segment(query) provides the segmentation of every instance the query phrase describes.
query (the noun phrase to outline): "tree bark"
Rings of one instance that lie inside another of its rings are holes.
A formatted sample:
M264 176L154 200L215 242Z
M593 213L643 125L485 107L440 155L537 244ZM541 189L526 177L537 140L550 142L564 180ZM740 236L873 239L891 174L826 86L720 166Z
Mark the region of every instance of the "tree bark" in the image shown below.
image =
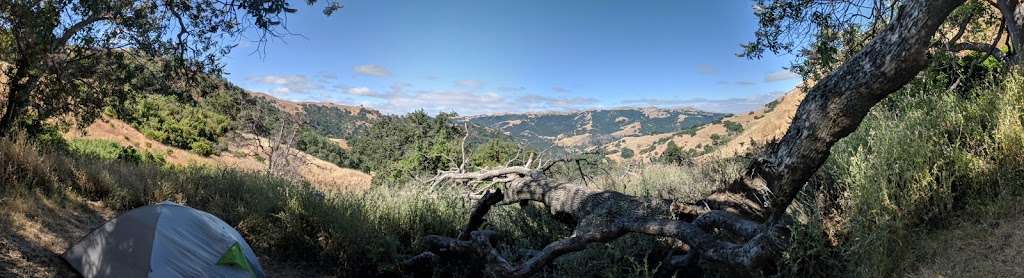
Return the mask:
M900 9L895 20L880 33L859 53L813 86L802 101L788 130L781 140L751 166L750 173L764 180L767 190L762 194L763 200L769 200L772 222L778 222L803 186L828 158L831 148L836 142L855 130L871 108L885 97L901 88L915 77L928 63L927 53L932 38L947 16L965 0L912 0Z
M7 92L4 109L4 113L0 117L0 137L4 137L11 134L14 122L23 109L28 98L27 95L29 89L22 79L26 79L23 68L19 62L18 65L13 66L12 73L8 78Z
M1018 0L997 0L997 5L1003 18L1009 38L1010 44L1012 48L1012 52L1009 58L1011 64L1018 64L1022 61L1022 57L1024 49L1024 12Z

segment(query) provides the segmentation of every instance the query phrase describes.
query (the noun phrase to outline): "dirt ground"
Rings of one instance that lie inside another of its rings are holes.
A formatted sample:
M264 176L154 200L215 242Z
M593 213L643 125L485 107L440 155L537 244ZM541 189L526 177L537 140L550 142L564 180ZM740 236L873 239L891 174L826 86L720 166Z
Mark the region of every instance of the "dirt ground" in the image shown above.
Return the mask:
M913 277L1024 277L1024 204L1016 203L1008 209L997 212L1000 216L990 218L974 219L947 230L938 232L930 236L928 241L922 244L922 248L928 250L918 271L908 276Z
M115 212L105 207L101 203L83 200L72 195L65 198L50 198L38 196L7 197L0 200L0 234L0 277L80 277L60 256L64 251L91 231L115 216ZM319 272L315 268L280 262L268 257L260 257L261 263L268 277L330 277L331 275ZM62 203L56 203L53 199L63 199Z

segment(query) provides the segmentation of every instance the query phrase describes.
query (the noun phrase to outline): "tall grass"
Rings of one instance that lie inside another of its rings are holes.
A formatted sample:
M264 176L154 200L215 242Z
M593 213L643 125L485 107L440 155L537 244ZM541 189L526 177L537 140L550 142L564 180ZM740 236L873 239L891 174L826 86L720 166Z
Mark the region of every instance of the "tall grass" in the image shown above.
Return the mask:
M957 219L978 217L985 209L1013 199L1024 191L1024 126L1024 80L1018 75L966 92L946 91L946 81L927 75L876 106L857 130L834 147L830 158L795 210L804 212L804 225L799 226L787 265L795 273L815 273L825 276L888 277L911 271L927 255L918 246L931 232L946 228Z
M371 276L395 274L394 263L423 251L417 241L427 234L456 235L472 209L464 197L467 191L461 188L433 188L416 184L379 187L363 193L321 193L308 185L266 175L233 170L196 167L170 167L119 160L102 159L93 153L112 153L117 149L104 142L72 143L71 151L45 150L25 139L0 140L0 180L6 185L0 195L9 196L39 190L51 192L54 199L70 194L103 201L106 206L121 211L165 200L179 202L214 214L237 228L260 254L268 255L280 261L301 263L343 276ZM561 258L543 276L648 276L664 255L665 244L650 237L630 236L620 240ZM570 235L570 227L555 221L542 207L513 205L492 209L486 228L496 230L502 237L503 253L510 258L521 259L525 250L540 250L547 244ZM701 169L659 165L648 165L630 170L619 170L599 178L591 185L599 188L622 189L641 195L669 198L701 194L689 189L730 167ZM438 274L464 273L465 269L443 268Z
M96 153L112 153L114 149L103 142L88 142L84 154L73 152L81 147L70 147L72 151L44 150L28 140L22 139L0 139L0 197L9 198L40 191L54 199L66 198L70 194L103 201L106 206L121 211L165 200L171 200L210 212L236 227L259 253L284 261L299 262L344 276L375 276L394 272L393 264L405 257L422 251L416 240L428 234L455 235L465 221L470 209L460 188L431 189L417 186L382 187L363 193L324 194L308 185L266 175L235 170L194 167L177 168L118 160L101 159ZM567 231L561 225L546 217L531 217L518 208L508 207L492 211L490 228L508 236L508 244L526 248L538 249L554 238L567 235Z

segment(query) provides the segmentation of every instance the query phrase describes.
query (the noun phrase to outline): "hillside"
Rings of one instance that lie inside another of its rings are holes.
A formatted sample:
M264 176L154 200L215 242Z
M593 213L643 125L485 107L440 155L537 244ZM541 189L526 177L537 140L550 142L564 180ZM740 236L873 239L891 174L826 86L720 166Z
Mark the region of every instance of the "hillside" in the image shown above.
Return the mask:
M347 139L369 126L371 121L380 118L382 114L378 111L364 107L325 102L296 102L280 99L267 94L256 92L249 92L250 95L266 100L282 111L295 115L301 114L307 125L319 133L333 139Z
M750 142L763 143L782 136L788 127L797 107L804 97L804 91L798 87L788 92L777 100L770 103L760 110L740 115L734 115L722 118L718 121L698 127L694 130L673 132L667 132L636 136L624 137L602 145L602 149L611 160L623 160L620 154L622 150L628 148L637 153L632 159L654 159L661 155L671 141L681 149L700 155L709 155L721 157L728 157L746 152L751 146Z
M147 137L130 125L118 119L103 118L83 129L73 129L65 134L66 138L99 139L112 141L125 146L130 146L138 150L154 153L163 154L169 164L180 166L195 165L203 165L253 171L265 171L267 162L264 155L259 153L254 144L247 144L257 140L262 144L266 145L266 139L262 138L256 139L256 135L246 134L230 134L227 139L227 151L207 157L201 156L189 151L163 144ZM368 189L372 176L356 170L344 168L294 149L289 150L298 156L298 171L300 176L324 192L343 191L352 191L359 192Z
M675 109L645 108L623 108L619 109L594 110L556 113L532 113L487 115L464 117L460 119L482 126L497 130L505 134L525 141L535 148L545 148L552 145L570 149L582 149L597 146L623 138L660 134L695 128L710 123L715 122L730 115L719 113L706 112L687 108Z

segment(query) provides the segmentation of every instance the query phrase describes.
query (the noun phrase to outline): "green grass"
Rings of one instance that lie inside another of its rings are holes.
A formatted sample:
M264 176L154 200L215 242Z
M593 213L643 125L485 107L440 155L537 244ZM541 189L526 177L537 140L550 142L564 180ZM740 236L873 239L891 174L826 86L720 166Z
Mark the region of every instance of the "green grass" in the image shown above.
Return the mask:
M961 220L979 217L978 213L1024 193L1024 99L1024 80L1017 76L967 92L949 92L943 79L927 75L884 101L872 110L859 129L834 147L830 158L806 192L801 203L794 211L805 220L798 230L789 265L794 273L817 273L823 276L890 277L913 271L927 253L915 244ZM830 240L821 239L824 233Z
M165 164L165 155L146 151L139 151L132 147L126 147L112 141L100 139L83 139L80 138L67 141L66 146L68 150L83 156L103 160L119 160L138 163L139 162L161 165Z

